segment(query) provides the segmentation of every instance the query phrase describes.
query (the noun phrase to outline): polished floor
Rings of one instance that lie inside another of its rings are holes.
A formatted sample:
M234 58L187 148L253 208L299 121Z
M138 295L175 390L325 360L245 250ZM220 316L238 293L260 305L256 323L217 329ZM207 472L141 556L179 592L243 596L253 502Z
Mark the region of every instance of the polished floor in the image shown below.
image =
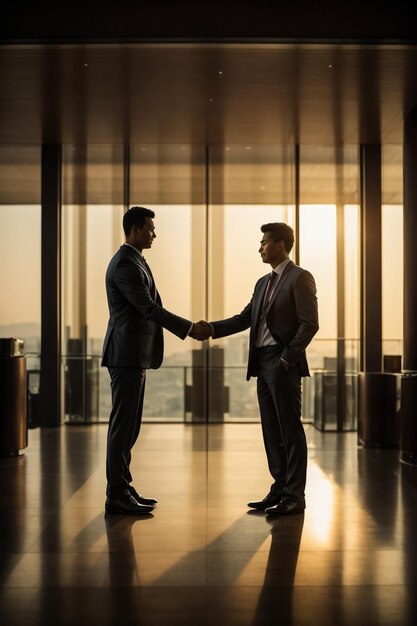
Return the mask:
M143 494L157 497L160 503L154 513L142 519L103 515L106 425L76 426L29 431L29 448L18 458L0 460L0 582L1 586L0 623L5 626L161 625L266 626L416 625L417 621L417 469L398 464L398 450L367 450L356 447L356 434L323 434L308 425L309 461L306 514L270 520L262 513L248 511L246 502L265 495L270 483L258 423L203 426L146 424L134 451L133 468L134 484Z

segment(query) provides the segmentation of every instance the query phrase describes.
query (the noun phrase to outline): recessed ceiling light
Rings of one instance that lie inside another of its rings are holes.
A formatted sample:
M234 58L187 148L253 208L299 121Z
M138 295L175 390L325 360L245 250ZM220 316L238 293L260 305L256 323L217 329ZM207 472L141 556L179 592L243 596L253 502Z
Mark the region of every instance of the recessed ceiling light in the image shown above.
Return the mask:
M263 185L261 185L260 188L261 190L265 190L267 188Z
M213 102L213 98L209 98L209 102Z
M230 151L230 147L228 146L226 146L225 149L226 151Z
M328 66L329 69L332 69L333 67L332 63L331 65L330 63Z
M252 150L252 146L246 146L245 149L248 150Z
M88 63L84 63L83 65L84 67L88 67Z
M224 72L220 70L218 73L220 75L224 74L222 73Z

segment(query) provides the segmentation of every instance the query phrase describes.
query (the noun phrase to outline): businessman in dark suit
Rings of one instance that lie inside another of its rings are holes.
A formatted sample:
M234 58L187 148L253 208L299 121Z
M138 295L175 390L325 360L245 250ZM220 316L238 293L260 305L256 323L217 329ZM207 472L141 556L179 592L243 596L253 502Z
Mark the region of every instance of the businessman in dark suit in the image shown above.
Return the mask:
M202 340L207 337L205 329L194 325L190 321L173 314L164 308L151 271L142 254L143 250L151 247L155 237L154 212L143 207L133 207L124 214L123 224L126 240L110 261L106 274L106 290L110 316L104 341L102 365L107 367L111 378L112 406L108 429L106 471L107 479L107 497L105 507L107 513L140 515L152 512L157 502L154 498L145 498L131 485L132 477L130 472L131 450L137 439L141 424L146 374L146 370L159 368L163 359L163 327L184 340L188 335Z
M250 328L250 340L247 379L257 376L257 390L264 442L270 472L274 481L267 496L261 500L248 503L249 507L265 511L272 515L282 515L302 512L305 507L305 491L307 460L307 444L301 419L301 377L310 375L305 350L318 329L318 315L315 280L309 272L294 264L288 257L294 242L294 233L289 225L282 223L270 223L260 227L263 235L259 251L263 262L271 265L273 271L257 281L251 301L241 313L225 320L210 323L213 339L224 337Z

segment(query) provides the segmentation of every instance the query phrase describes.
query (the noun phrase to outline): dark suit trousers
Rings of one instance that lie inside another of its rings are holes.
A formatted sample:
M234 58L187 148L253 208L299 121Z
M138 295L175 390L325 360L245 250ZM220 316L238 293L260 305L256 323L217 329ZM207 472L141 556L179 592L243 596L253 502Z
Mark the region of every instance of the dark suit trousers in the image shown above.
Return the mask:
M304 493L306 480L307 458L307 446L305 434L301 419L301 379L297 366L286 370L279 358L281 351L280 346L267 346L256 349L257 389L265 449L267 456L269 469L274 481L271 487L271 493L288 495L304 504Z
M140 369L117 367L108 367L111 379L112 407L109 421L107 441L107 459L106 464L107 486L107 497L116 498L123 494L132 480L130 470L131 450L135 443L139 434L141 424L146 375L146 370Z

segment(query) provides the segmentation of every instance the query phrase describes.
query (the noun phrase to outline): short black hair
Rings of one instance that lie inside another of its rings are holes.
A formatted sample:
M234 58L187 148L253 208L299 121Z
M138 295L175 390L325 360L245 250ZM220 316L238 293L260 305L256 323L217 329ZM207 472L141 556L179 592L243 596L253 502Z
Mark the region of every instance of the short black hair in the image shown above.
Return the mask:
M277 223L271 223L265 224L261 226L261 232L265 233L267 232L271 233L271 236L274 241L279 241L283 239L287 253L291 252L294 242L294 231L290 226L285 223L275 222Z
M155 218L155 213L151 210L144 207L134 206L129 209L123 216L123 227L125 235L129 236L132 226L136 225L142 228L146 222L146 217Z

